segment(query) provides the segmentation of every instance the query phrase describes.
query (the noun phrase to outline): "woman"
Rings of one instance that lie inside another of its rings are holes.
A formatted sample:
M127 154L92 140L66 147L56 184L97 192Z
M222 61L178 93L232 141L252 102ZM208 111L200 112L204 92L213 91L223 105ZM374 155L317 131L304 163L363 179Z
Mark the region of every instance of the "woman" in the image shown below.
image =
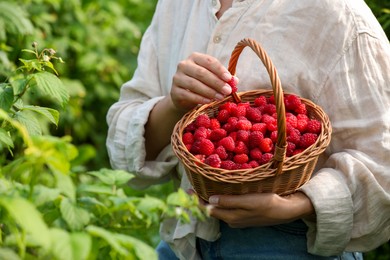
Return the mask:
M184 190L192 189L181 166L171 150L170 138L175 123L188 111L197 105L221 99L232 92L228 82L232 77L226 68L232 51L242 38L252 38L261 44L271 58L278 71L284 90L311 100L323 108L330 118L333 128L332 141L327 150L321 157L311 180L294 194L284 197L269 193L234 196L214 196L210 198L210 218L206 222L182 224L171 218L161 225L162 241L158 248L160 259L237 259L313 259L362 258L358 252L372 250L390 238L390 163L388 159L390 154L390 88L390 46L384 32L363 0L340 0L280 1L270 0L188 1L160 0L151 24L142 40L137 69L132 79L122 86L120 100L111 107L107 116L109 127L107 145L112 167L134 172L137 176L130 185L140 188L178 178ZM271 88L268 75L257 56L249 48L241 54L237 69L238 91Z

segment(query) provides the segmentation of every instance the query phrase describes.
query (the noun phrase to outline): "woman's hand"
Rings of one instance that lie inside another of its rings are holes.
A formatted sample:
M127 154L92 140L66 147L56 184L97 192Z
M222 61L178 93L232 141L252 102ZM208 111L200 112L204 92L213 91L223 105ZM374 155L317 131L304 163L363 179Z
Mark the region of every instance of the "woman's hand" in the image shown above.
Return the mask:
M227 82L231 80L232 76L224 66L215 58L206 54L194 53L178 64L176 73L173 77L173 82L170 95L173 105L179 110L187 111L199 104L205 104L215 100L220 100L231 93L231 87Z
M226 222L230 227L237 228L241 228L259 226L266 226L287 223L305 217L314 217L315 212L312 204L309 198L302 192L297 192L287 196L282 196L272 193L256 193L241 195L216 195L210 197L208 209L211 216Z

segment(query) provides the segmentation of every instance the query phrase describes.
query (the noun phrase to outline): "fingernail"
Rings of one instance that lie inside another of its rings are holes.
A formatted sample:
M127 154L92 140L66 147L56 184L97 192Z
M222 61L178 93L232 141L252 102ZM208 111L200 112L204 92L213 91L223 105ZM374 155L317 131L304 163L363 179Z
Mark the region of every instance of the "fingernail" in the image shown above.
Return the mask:
M207 104L211 102L211 100L206 98L203 98L202 101L203 104Z
M226 84L222 87L221 91L223 94L228 95L231 93L232 89L230 85Z
M218 93L215 95L215 99L217 100L221 100L225 97L219 93Z
M209 216L211 211L214 207L215 206L208 204L210 205L208 205L205 207L207 215Z
M226 72L224 74L223 72L222 79L225 81L230 81L232 77L232 75L230 73Z
M210 196L209 199L209 203L213 205L217 205L219 201L219 197L217 196Z

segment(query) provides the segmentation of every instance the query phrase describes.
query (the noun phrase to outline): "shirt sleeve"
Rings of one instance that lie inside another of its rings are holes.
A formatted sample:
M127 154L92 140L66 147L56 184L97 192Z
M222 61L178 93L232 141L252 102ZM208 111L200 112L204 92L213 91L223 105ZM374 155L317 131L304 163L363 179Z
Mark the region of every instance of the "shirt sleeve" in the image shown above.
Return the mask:
M161 183L167 181L175 171L177 160L170 146L167 146L158 156L156 160L152 161L146 161L145 138L144 139L145 128L150 112L154 107L166 94L159 78L158 58L156 54L156 47L154 36L156 33L156 17L154 17L150 26L146 31L142 40L137 62L138 66L131 80L125 83L121 88L120 99L110 107L106 118L108 125L108 133L106 141L106 145L110 161L112 168L121 169L134 173L136 177L132 179L130 185L139 188L145 188L151 185Z
M309 225L308 239L308 252L326 256L339 254L343 251L358 251L362 252L372 250L389 240L390 236L390 98L390 49L388 43L363 32L357 37L336 63L323 88L319 101L326 111L330 118L333 130L331 143L326 153L328 157L325 163L301 189L311 199L316 212L316 222L305 221Z

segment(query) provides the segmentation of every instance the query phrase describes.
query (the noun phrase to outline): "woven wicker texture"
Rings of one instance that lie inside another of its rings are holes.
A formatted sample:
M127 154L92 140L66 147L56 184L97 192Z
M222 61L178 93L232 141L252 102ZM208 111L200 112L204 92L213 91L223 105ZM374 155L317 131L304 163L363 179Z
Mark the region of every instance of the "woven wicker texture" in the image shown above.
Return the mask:
M273 192L282 195L286 195L294 192L310 179L320 154L324 152L330 141L332 131L330 121L323 109L309 100L301 98L302 103L306 105L309 117L318 120L322 123L321 131L316 142L301 153L290 157L286 157L286 123L284 101L284 94L277 71L264 49L254 40L246 38L238 43L232 53L229 63L228 70L234 76L238 59L244 47L250 47L263 63L269 75L273 90L257 90L235 93L231 96L219 101L197 107L187 113L175 126L171 140L173 150L186 169L186 173L197 194L203 199L207 201L211 195L224 194L241 194L257 192ZM273 159L268 163L252 169L230 170L215 168L201 162L190 153L182 142L182 135L185 128L201 114L207 114L211 117L215 117L221 104L229 101L253 103L254 99L261 95L268 97L274 95L277 114L278 135Z

